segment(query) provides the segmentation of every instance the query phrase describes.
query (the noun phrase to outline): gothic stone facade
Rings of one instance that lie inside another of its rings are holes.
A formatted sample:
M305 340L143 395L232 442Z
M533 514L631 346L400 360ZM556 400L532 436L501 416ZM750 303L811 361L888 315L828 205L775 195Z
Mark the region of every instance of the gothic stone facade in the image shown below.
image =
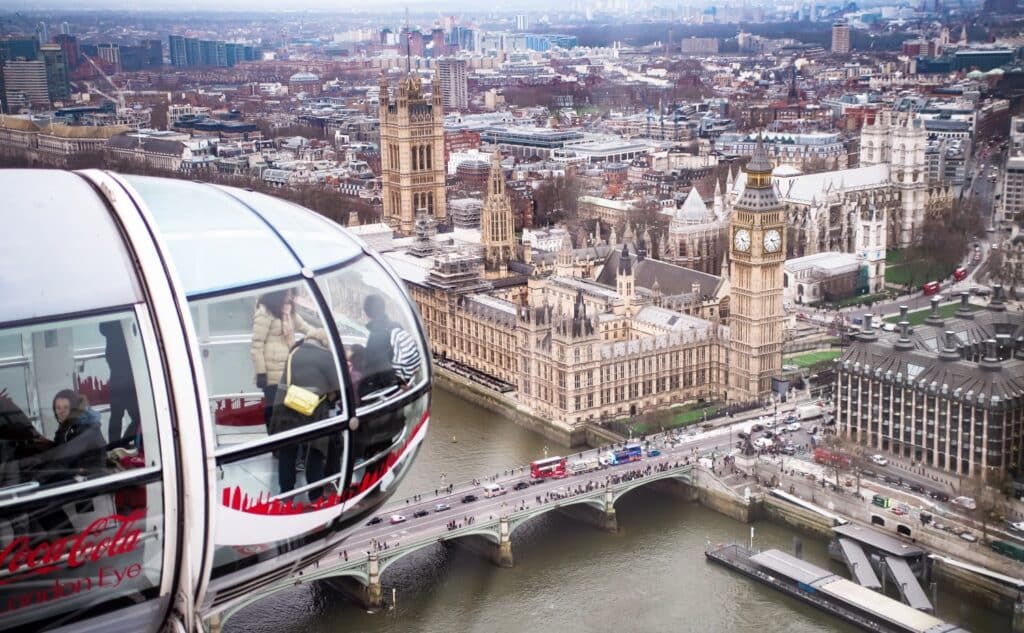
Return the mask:
M425 211L439 221L443 221L447 212L445 175L442 97L439 82L435 76L432 87L433 95L429 100L424 96L419 78L409 74L400 81L392 102L386 76L380 78L380 147L382 170L384 220L402 235L412 234L416 212Z

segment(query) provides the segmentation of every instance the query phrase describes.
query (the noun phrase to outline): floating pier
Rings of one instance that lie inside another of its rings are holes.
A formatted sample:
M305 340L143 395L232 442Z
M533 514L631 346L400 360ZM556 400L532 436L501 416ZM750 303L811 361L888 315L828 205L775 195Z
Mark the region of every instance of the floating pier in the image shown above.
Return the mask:
M882 633L966 633L965 629L943 621L931 615L850 581L831 572L778 550L755 552L737 544L728 544L709 549L705 555L710 561L721 564L795 598L814 606L865 630Z

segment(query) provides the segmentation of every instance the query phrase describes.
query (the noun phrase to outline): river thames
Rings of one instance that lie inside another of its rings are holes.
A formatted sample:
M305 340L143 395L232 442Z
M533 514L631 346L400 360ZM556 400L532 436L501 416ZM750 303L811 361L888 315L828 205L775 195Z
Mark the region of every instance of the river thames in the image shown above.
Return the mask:
M617 503L618 534L610 534L550 512L523 526L513 534L514 569L502 569L467 551L440 545L416 552L390 566L381 579L389 603L394 587L397 608L372 614L325 585L306 585L271 597L244 610L229 621L226 630L236 633L371 633L394 632L455 633L516 633L528 631L587 632L725 631L739 633L774 633L851 632L859 630L728 570L706 562L703 553L708 542L748 541L750 527L697 505L641 488ZM540 457L568 452L566 448L443 390L435 389L430 431L414 466L392 499L432 490L445 482L459 482L495 473ZM979 633L1002 633L1010 629L1010 617L980 609L958 596L940 591L939 617ZM794 532L768 522L755 523L755 546L793 551ZM801 537L805 559L849 577L843 566L828 559L825 543Z

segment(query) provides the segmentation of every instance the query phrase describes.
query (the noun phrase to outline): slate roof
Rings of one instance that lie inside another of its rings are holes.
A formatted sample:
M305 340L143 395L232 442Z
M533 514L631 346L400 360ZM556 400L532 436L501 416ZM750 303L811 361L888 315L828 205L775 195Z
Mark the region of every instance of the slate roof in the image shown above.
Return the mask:
M715 294L722 283L723 278L658 260L646 258L638 262L635 254L631 254L635 287L651 289L657 281L663 296L670 296L690 294L692 284L699 284L701 296L711 296ZM617 280L621 251L615 250L610 253L600 274L596 280L597 283L613 288L617 287Z
M973 313L971 318L948 318L939 325L924 324L914 327L909 337L909 349L901 350L894 346L901 335L899 331L891 333L875 330L876 340L856 340L840 359L842 364L869 366L872 373L879 369L882 376L891 371L894 378L899 373L904 380L929 385L934 382L939 387L946 386L950 393L960 388L965 395L969 391L989 397L995 395L1005 399L1024 395L1024 360L1012 358L990 365L966 360L947 360L940 357L940 351L946 347L946 332L952 332L960 350L972 356L982 356L986 340L994 338L1004 347L1017 347L1017 338L1024 336L1024 315L1015 312L982 310Z

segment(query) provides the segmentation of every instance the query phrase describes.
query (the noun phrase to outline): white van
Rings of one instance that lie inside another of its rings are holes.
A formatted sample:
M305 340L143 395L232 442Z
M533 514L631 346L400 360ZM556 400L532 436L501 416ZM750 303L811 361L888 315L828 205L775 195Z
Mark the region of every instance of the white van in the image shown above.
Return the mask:
M483 487L484 496L489 498L498 496L503 495L507 493L507 489L498 484L490 483L488 484L484 484Z

